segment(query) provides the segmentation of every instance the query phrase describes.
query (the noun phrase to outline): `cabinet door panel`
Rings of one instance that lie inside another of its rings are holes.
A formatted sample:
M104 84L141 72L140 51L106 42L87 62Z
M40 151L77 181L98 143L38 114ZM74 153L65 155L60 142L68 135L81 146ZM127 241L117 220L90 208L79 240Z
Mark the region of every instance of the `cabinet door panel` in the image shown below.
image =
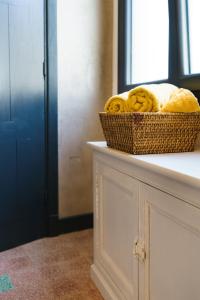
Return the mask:
M98 223L97 242L99 246L96 254L102 266L106 271L106 272L121 291L124 296L124 299L138 299L137 287L138 283L138 263L133 254L133 249L134 241L138 236L138 184L132 178L113 169L105 165L101 165L98 169L98 187L97 196L98 202L96 210L97 214L96 218Z
M143 201L143 217L140 219L144 221L143 230L147 254L144 270L145 292L145 300L186 300L190 299L195 300L199 300L200 290L200 262L199 258L200 248L200 210L178 199L167 194L144 185L140 194Z

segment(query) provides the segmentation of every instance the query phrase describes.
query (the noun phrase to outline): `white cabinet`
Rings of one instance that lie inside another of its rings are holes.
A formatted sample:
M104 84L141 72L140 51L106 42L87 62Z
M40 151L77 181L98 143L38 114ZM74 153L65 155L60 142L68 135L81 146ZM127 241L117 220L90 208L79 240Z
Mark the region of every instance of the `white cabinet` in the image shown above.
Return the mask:
M145 285L144 288L146 297L145 300L162 300L200 300L200 209L199 209L172 196L145 185L143 185L140 196L142 206L140 219L141 225L141 234L144 239L146 252L146 258L143 266L144 270Z
M115 152L109 149L104 150L95 148L94 157L94 262L91 268L91 274L92 278L106 300L200 300L200 206L195 204L199 202L196 195L200 195L200 181L195 177L194 186L190 176L190 186L177 180L177 186L174 178L170 179L169 170L166 176L162 175L162 169L158 169L160 173L154 170L150 171L143 163L132 162L131 158L124 154Z
M95 208L95 263L93 267L94 271L96 267L106 273L105 285L116 285L116 288L112 292L117 294L112 299L138 299L138 261L133 254L133 248L134 242L138 237L139 231L138 208L139 210L138 186L137 182L132 178L109 167L104 164L96 163L96 171Z

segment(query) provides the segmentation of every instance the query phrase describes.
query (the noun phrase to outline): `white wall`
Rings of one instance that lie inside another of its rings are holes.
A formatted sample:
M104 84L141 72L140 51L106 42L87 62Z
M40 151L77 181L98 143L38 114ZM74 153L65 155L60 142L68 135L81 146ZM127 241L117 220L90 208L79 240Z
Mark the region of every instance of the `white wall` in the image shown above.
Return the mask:
M59 158L59 218L91 212L92 210L92 178L91 173L92 169L91 154L86 145L86 141L91 140L103 140L102 132L98 117L98 112L102 111L105 100L112 94L112 68L113 58L112 53L113 37L113 0L58 0L58 106Z

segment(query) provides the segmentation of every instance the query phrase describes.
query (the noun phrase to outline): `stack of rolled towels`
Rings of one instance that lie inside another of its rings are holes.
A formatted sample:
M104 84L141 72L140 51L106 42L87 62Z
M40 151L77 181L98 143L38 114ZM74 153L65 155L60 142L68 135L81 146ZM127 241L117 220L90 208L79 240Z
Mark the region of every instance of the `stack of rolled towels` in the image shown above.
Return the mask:
M171 112L169 113L178 112L200 112L200 106L198 100L190 90L182 88L178 88L177 86L167 83L163 83L159 84L155 84L141 85L128 91L121 94L110 97L107 101L104 107L105 112L112 113L135 112Z

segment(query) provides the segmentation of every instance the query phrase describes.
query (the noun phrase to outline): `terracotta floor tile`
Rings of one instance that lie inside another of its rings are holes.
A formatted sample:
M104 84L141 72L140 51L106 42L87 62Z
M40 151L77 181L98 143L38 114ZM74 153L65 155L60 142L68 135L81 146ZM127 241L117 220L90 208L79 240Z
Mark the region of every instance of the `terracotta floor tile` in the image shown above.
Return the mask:
M92 230L85 230L83 231L61 235L57 237L41 239L25 245L0 253L0 274L7 273L11 278L14 289L6 293L0 294L0 300L88 300L104 300L90 278L90 266L93 258L93 234Z

